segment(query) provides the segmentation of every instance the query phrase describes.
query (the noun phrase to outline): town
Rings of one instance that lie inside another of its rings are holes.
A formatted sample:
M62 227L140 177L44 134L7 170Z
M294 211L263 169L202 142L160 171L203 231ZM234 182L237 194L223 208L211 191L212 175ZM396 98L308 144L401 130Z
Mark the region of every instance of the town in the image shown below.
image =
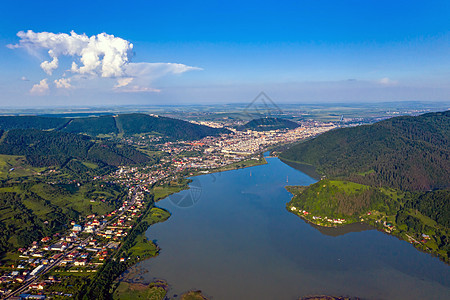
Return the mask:
M291 130L251 131L236 131L216 137L208 137L195 141L168 141L149 135L130 138L123 138L122 142L137 147L148 146L162 154L154 164L145 166L121 166L111 173L103 176L97 176L90 179L124 186L128 191L128 195L119 208L104 215L91 214L81 219L71 221L69 230L62 234L57 233L52 236L47 236L17 251L16 263L2 266L0 270L0 294L4 300L16 297L24 299L72 298L76 290L68 288L83 277L96 273L105 262L112 257L123 244L140 217L152 207L146 195L152 195L155 186L160 186L184 177L213 172L223 167L249 160L258 160L260 153L272 147L313 137L336 127L333 123L314 123ZM121 263L129 257L117 257ZM55 172L53 169L46 172Z

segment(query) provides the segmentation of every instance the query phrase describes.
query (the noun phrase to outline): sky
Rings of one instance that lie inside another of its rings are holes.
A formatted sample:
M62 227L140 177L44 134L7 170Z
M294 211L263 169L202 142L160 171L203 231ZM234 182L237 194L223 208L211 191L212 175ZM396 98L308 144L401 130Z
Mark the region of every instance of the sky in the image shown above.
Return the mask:
M275 101L279 103L422 101L450 101L450 1L382 0L230 1L155 1L151 0L115 1L17 1L2 1L0 12L0 106L13 107L112 105L142 104L148 105L249 102L263 90Z

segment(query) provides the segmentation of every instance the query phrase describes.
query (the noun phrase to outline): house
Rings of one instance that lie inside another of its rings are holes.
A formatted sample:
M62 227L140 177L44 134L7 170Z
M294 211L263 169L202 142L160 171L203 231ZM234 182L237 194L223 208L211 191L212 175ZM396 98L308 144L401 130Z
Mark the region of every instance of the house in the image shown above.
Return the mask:
M46 282L42 282L38 284L37 289L40 290L44 290L45 286L46 288L47 283Z
M77 232L81 232L83 228L82 227L81 225L76 224L74 225L73 226L72 231Z
M51 251L61 251L61 252L65 250L68 247L64 244L66 243L58 243L53 245L48 249Z
M43 243L50 241L51 239L51 238L47 236L47 237L42 238L41 241L41 242L45 242Z
M85 266L87 262L87 259L81 259L74 262L75 267L76 266Z

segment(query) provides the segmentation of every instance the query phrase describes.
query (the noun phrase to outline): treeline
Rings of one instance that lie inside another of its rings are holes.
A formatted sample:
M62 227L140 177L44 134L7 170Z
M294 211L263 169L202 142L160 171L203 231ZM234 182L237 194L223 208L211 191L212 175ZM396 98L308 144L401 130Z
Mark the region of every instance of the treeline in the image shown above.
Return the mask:
M19 129L31 129L48 130L62 127L70 121L70 119L49 117L33 116L0 116L0 129L4 130Z
M0 154L15 155L25 155L29 164L36 167L63 166L68 163L73 159L92 162L98 164L100 167L147 163L153 160L144 154L127 145L118 145L111 142L105 142L97 140L93 140L87 136L70 133L50 131L43 131L32 129L13 129L5 133L0 143ZM82 171L84 168L79 164L72 162L70 168Z
M129 135L147 133L157 133L172 139L191 140L200 139L207 136L215 136L230 132L226 129L219 129L171 118L151 116L146 114L121 114L123 115L111 116L90 117L76 118L47 117L31 116L0 116L0 130L25 129L51 130L72 133L80 133L87 134L92 136L114 134L119 134Z
M449 145L450 127L450 111L436 113L431 113L415 117L397 117L370 125L339 129L327 132L314 139L296 145L284 151L279 157L287 160L314 165L321 174L329 178L346 179L359 183L374 186L385 186L405 190L424 191L437 188L442 189L450 186L450 149Z

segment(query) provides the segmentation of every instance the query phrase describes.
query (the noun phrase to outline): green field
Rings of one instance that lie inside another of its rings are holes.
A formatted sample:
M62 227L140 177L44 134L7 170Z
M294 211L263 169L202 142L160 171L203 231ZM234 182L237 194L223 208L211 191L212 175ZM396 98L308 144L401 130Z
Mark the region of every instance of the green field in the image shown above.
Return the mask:
M153 300L164 300L167 293L168 286L165 282L161 281L157 281L147 285L130 283L126 282L121 282L115 291L113 295L113 299L122 300L144 299Z
M155 201L161 200L162 199L172 194L177 193L181 191L189 188L188 185L189 181L188 179L184 179L180 182L175 182L173 181L168 184L161 185L159 186L155 186L152 191Z
M47 168L39 168L30 166L27 162L25 156L7 155L0 154L0 179L14 178L18 177L22 177L34 175L46 169Z

